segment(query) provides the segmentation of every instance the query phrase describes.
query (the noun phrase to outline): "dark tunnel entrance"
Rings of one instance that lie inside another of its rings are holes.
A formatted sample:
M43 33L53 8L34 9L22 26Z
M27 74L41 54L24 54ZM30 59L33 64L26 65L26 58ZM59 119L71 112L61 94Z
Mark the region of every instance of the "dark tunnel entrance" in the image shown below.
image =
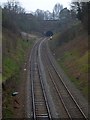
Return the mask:
M51 31L47 31L45 35L48 37L53 35L53 32Z

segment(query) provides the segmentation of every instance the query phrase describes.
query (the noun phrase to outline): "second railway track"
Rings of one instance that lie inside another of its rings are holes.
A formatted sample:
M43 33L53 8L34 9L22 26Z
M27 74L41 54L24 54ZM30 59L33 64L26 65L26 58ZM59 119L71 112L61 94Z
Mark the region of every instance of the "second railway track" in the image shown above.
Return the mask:
M45 66L47 66L47 68L48 74L55 88L57 93L58 93L59 98L62 103L64 108L68 115L68 118L71 119L75 118L79 118L83 120L85 120L83 119L87 120L87 117L80 106L79 105L72 94L71 93L68 88L64 82L64 81L56 69L52 61L50 56L49 49L47 49L47 47L45 43L43 41L42 50L42 55L44 58Z
M47 46L45 41L47 40L45 39L38 41L35 45L32 50L31 56L30 69L31 73L30 76L31 80L32 100L32 116L33 120L37 120L38 119L43 120L43 119L47 120L52 119L52 114L51 109L53 112L52 108L58 109L55 112L57 111L57 118L64 118L69 119L78 118L82 120L87 120L87 115L84 113L82 108L78 103L74 97L71 93L67 86L64 82L64 81L57 70L54 63L53 63L52 59L53 59ZM51 96L52 96L54 102L54 106L51 106L50 104L50 100L47 94L47 87L46 89L44 85L45 79L43 83L43 73L44 71L47 77L46 83L47 81L49 88L51 92ZM44 68L45 68L43 72L42 73L41 66L42 68L41 61L43 64ZM54 112L53 113L54 115Z
M31 75L30 79L31 77L31 81L32 85L31 83L32 93L32 116L33 114L32 118L35 120L39 119L43 120L44 119L49 120L51 117L49 108L47 99L43 83L41 76L39 65L38 60L38 49L40 41L38 42L37 42L32 51L31 58L31 68L30 66L31 70Z

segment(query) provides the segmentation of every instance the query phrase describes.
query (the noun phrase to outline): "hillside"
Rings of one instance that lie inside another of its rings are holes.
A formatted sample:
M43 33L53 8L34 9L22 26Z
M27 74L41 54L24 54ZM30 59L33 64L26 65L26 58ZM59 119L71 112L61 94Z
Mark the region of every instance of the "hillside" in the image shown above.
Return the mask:
M15 76L15 73L19 71L20 67L20 65L24 62L25 56L25 55L27 52L33 41L27 41L27 39L23 39L19 34L13 33L7 29L3 29L3 39L2 37L3 45L3 79L4 81L13 76L14 74Z
M13 102L14 100L11 95L14 91L18 91L20 94L18 100L19 101L23 104L24 103L25 93L22 91L25 91L25 87L26 73L23 69L25 69L26 65L30 52L32 46L35 41L35 37L31 39L29 35L28 40L26 36L22 37L21 36L19 33L14 33L11 31L5 28L3 28L3 35L2 39L3 45L3 55L2 53L3 60L2 64L3 68L3 74L2 72L3 77L2 86L3 95L2 93L3 104L2 102L3 110L3 117L6 118L12 118L12 115L14 118L15 110L14 106L15 107ZM24 110L21 105L20 109L18 109L19 111L19 115L24 116L20 114L24 112L20 112L20 111L24 111Z
M57 60L58 63L64 70L69 77L71 81L75 84L78 89L81 90L82 94L87 98L88 98L88 53L89 55L88 50L88 36L86 32L83 28L82 24L79 23L75 25L74 26L67 30L62 33L59 33L53 36L53 40L51 41L50 42L50 47Z

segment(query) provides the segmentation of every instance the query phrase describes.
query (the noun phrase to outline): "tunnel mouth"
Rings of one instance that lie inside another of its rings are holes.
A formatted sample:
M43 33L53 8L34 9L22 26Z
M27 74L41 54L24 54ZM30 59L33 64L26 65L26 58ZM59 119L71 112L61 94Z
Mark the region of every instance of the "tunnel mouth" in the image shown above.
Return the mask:
M53 34L53 32L51 31L47 31L45 35L48 37L52 36Z

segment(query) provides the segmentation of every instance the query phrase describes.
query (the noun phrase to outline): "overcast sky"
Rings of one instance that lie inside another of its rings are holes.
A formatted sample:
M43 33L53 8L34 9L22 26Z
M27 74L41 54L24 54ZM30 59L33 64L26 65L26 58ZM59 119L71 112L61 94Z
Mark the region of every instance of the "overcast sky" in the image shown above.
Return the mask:
M48 10L52 12L52 10L55 4L58 3L62 4L63 6L69 8L71 0L15 0L20 2L22 7L24 7L27 12L34 11L37 9L46 10ZM4 3L2 2L7 2L7 0L0 0L0 4ZM10 1L12 0L8 0Z

